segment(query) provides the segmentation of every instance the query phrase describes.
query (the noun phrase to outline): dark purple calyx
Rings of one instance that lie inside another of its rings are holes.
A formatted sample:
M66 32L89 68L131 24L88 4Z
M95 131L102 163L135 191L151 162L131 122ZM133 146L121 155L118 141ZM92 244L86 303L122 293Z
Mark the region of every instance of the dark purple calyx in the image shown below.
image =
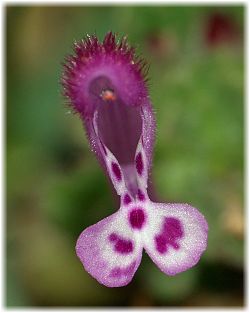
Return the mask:
M183 231L181 224L179 220L171 217L172 218L165 218L163 226L161 233L155 236L155 243L157 251L161 254L165 254L168 250L168 247L171 246L176 250L180 248L178 241L178 239L182 238L184 234Z
M124 268L116 267L115 268L111 270L110 276L112 277L116 277L118 278L122 276L130 276L134 271L136 265L136 261L135 261L128 266Z
M132 227L132 228L140 230L144 225L146 221L146 216L143 209L141 208L134 208L134 209L130 211L129 216L129 221Z
M126 240L121 237L118 235L114 233L111 233L109 237L110 243L111 241L114 245L114 248L116 252L123 254L128 254L132 252L133 250L133 242L130 240Z

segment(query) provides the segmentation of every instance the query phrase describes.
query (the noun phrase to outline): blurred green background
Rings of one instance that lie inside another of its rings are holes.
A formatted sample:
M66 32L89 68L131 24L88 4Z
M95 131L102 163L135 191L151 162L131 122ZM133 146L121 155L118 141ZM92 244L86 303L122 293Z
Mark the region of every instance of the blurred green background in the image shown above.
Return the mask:
M7 103L6 108L7 146L6 275L6 305L10 307L35 306L146 306L204 306L244 306L244 208L243 180L244 86L244 6L109 6L105 7L69 6L7 6L6 11ZM210 226L208 248L197 267L173 277L167 277L156 267L145 253L142 262L132 282L127 287L110 289L101 285L86 273L75 254L76 239L83 229L114 212L118 207L107 179L89 148L80 119L66 109L59 82L65 55L72 52L73 41L95 32L101 40L108 30L128 35L129 41L150 63L150 93L157 119L157 134L152 175L152 181L159 200L173 202L187 202L198 208L206 217Z

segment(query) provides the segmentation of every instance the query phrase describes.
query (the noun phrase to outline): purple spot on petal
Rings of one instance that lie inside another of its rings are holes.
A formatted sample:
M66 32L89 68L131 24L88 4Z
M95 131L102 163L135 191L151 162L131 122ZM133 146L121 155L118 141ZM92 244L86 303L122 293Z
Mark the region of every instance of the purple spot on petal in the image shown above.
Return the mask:
M128 254L132 252L133 250L133 242L130 240L126 240L117 235L118 234L113 233L109 235L109 240L114 243L114 247L115 251L120 253L123 254Z
M114 277L120 277L122 275L122 271L121 268L117 267L116 267L113 269L112 270L109 276Z
M123 274L127 276L127 275L131 275L133 272L136 265L136 261L135 260L132 264L127 267L123 269Z
M113 234L110 234L109 239L111 241L116 241L118 238L116 234L115 233L111 233Z
M145 216L144 212L142 208L135 208L130 212L129 219L130 223L132 227L137 229L141 229L145 222Z
M132 241L120 239L116 242L115 247L115 249L116 251L121 253L124 254L128 254L132 252L133 250L133 246Z
M143 159L142 161L142 156L141 152L139 152L136 157L136 168L139 175L143 175L142 174L144 168Z
M145 200L145 196L143 192L139 189L138 190L138 194L137 192L138 198L140 201L144 201Z
M121 179L121 172L119 167L117 163L112 162L112 170L118 181L122 180Z
M127 204L131 203L132 200L131 199L129 195L127 194L125 194L123 201L125 205L129 205Z
M135 261L128 266L124 268L117 267L113 268L111 272L110 271L110 276L113 277L118 277L116 278L123 276L128 276L132 274L134 270L136 265L136 261Z
M164 228L164 234L165 232L169 240L171 240L177 238L182 237L183 233L180 221L178 219L174 218L170 217L172 218L167 218L165 219Z
M164 254L167 250L166 240L164 236L163 235L159 235L155 237L156 247L159 253Z
M181 224L179 220L175 218L165 218L164 224L163 227L162 232L155 237L155 242L157 251L161 254L163 254L167 252L168 248L168 246L172 246L176 251L180 247L176 240L183 237L183 232Z

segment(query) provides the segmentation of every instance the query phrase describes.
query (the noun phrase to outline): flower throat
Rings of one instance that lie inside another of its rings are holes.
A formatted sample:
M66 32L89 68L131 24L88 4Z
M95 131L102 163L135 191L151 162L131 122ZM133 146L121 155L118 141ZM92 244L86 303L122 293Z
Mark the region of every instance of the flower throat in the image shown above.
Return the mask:
M98 130L99 139L114 155L121 168L124 175L126 186L132 197L135 197L138 191L138 187L135 170L135 153L142 131L142 120L140 114L140 108L135 106L128 106L122 101L117 90L106 76L99 76L92 81L90 85L90 90L91 98L94 104L96 119L96 123Z

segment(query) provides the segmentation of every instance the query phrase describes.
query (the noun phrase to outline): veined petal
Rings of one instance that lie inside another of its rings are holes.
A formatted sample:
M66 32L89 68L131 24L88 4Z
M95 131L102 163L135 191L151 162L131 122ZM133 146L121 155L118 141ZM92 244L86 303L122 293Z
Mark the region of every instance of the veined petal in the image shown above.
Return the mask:
M165 273L169 275L173 275L186 270L196 265L207 246L207 239L208 225L203 215L196 209L187 204L173 204L151 203L151 206L148 210L148 223L143 233L143 241L145 250L157 266Z
M127 285L132 279L141 261L142 253L142 245L140 236L134 232L128 223L126 210L119 209L119 211L94 225L89 227L82 232L77 241L76 248L76 252L82 263L86 271L102 284L108 287L119 287Z

